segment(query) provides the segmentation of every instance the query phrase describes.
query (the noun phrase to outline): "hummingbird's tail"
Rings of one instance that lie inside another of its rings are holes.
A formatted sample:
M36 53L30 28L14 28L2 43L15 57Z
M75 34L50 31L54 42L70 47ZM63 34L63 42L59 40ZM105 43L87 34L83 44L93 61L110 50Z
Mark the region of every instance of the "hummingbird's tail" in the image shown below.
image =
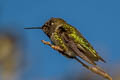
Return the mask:
M99 58L102 62L106 63L106 62L103 58L99 56Z

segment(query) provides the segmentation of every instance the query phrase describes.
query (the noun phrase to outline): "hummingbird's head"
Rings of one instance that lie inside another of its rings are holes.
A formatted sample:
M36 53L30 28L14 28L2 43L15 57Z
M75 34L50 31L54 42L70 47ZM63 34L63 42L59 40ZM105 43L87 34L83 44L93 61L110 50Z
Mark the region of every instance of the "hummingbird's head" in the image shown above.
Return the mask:
M60 27L64 24L66 23L63 19L59 18L53 18L53 17L45 23L42 27L38 27L24 28L25 29L42 29L48 36L49 38L51 36L53 32L54 32Z
M46 22L42 27L42 29L49 37L53 34L52 33L56 31L56 29L57 29L65 23L66 23L63 19L59 18L52 18Z

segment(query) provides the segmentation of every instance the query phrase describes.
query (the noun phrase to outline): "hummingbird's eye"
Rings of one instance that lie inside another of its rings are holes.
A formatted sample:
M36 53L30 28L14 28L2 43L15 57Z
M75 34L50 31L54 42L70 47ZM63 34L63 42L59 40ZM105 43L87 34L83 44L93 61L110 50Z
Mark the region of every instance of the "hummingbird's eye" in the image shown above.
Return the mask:
M52 25L50 26L54 25L54 21L52 20L50 20L49 23L49 25Z

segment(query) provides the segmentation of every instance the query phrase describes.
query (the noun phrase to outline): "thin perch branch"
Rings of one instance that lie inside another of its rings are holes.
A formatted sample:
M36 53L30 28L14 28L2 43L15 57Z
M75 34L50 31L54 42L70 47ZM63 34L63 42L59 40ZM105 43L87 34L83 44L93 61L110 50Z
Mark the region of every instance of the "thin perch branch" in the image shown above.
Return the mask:
M101 69L100 67L93 65L95 66L89 66L84 63L81 61L76 57L73 58L83 65L83 67L84 67L97 74L100 75L109 80L112 80L112 77ZM46 45L48 45L55 50L62 52L63 52L63 48L62 50L59 46L56 46L49 43L51 42L47 42L43 40L40 40Z
M81 61L76 57L73 59L75 59L83 65L84 67L97 74L100 75L109 80L112 80L112 77L101 69L100 67L93 65L95 66L89 66L84 63Z
M63 52L63 48L62 50L59 46L56 46L49 43L51 42L47 42L43 40L40 40L46 45L48 45L55 50L62 52Z

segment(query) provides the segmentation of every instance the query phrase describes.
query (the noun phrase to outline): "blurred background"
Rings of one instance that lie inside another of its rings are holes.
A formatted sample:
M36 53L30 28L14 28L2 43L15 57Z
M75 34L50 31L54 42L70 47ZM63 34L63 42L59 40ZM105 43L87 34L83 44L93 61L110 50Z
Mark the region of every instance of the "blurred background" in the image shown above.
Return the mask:
M120 46L119 48L120 42L120 7L120 1L118 0L64 0L0 0L0 80L103 80L103 78L102 77L95 74L86 69L82 66L77 61L69 59L63 56L56 51L55 51L48 46L44 45L41 41L42 40L50 41L46 35L40 30L24 30L24 27L38 26L42 26L46 21L52 17L58 17L62 18L68 22L70 24L76 27L80 31L99 53L107 62L108 63L104 63L98 62L99 67L100 66L113 77L113 80L120 80L120 53L119 55Z

